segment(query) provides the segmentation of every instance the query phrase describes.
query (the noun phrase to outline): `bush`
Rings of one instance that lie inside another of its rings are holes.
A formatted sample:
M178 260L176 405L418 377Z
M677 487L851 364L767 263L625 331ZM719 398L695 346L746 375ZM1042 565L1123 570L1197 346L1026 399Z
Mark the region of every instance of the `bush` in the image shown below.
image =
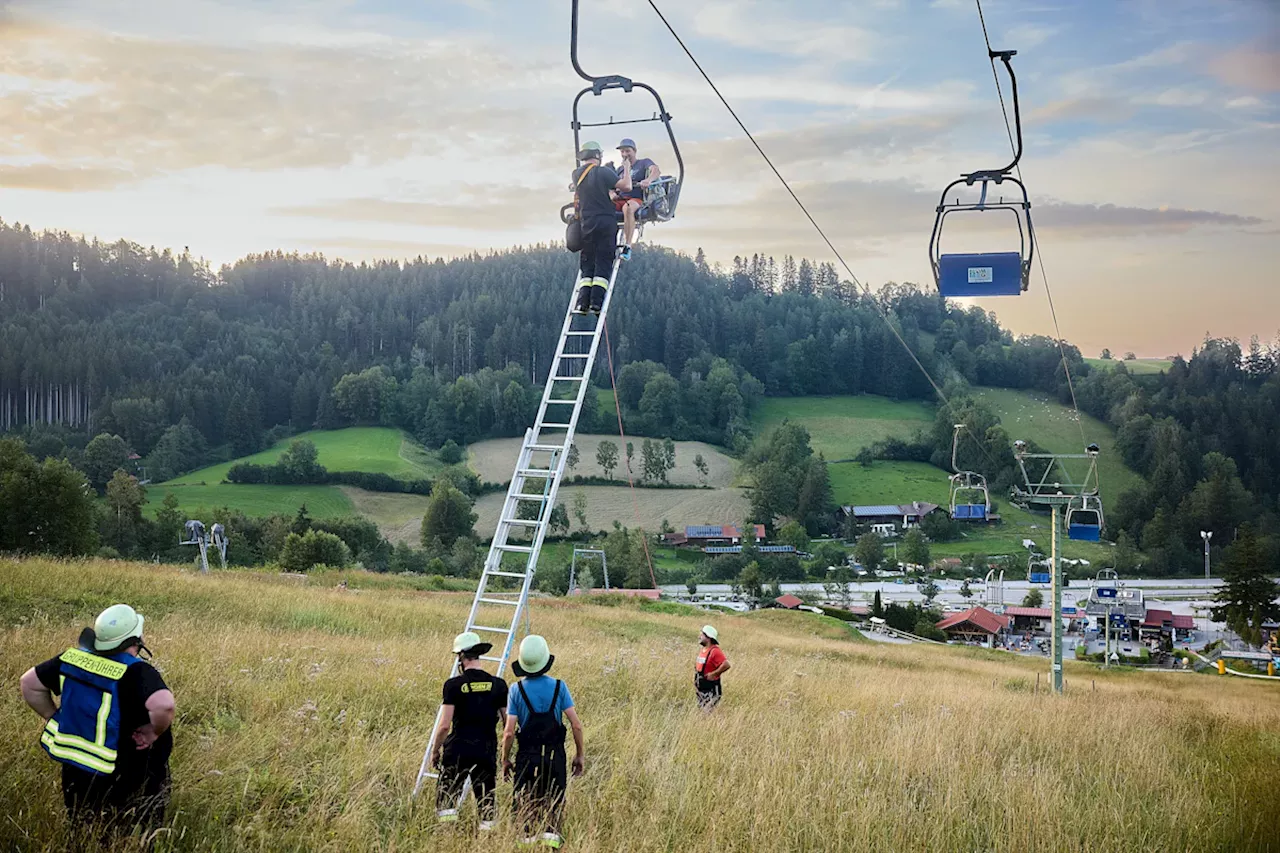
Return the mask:
M346 567L351 562L351 552L347 545L336 535L323 531L311 529L304 534L291 533L286 537L279 562L286 571L305 572L318 565L325 565L339 568Z
M824 615L829 616L847 622L861 621L861 617L841 608L830 607L823 605L817 605Z
M441 448L438 454L441 461L448 465L453 465L461 462L464 457L464 451L453 439L449 439Z

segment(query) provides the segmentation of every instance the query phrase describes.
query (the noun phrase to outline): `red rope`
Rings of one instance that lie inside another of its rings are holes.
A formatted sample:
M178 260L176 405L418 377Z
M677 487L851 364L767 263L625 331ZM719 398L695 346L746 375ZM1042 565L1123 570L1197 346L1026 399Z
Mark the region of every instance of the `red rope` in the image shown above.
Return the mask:
M647 544L647 537L641 527L638 505L629 457L626 461L628 476L628 482L631 492L635 522L642 535L641 540L654 589L658 588L652 559ZM625 453L626 438L620 407L620 402L616 384L607 324L602 316L601 320L604 330L610 377L614 395L619 432Z

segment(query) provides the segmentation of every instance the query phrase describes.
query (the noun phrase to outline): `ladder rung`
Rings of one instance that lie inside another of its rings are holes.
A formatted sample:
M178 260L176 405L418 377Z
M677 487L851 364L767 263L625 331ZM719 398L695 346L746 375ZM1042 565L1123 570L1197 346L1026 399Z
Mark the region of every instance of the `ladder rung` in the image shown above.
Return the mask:
M493 546L496 550L513 553L519 553L532 554L534 549L530 546L526 546L501 544Z
M527 446L527 449L542 452L563 452L565 448L560 444L555 445L537 444L532 444Z
M541 502L547 499L547 495L531 495L522 493L518 493L512 496L518 500L537 501Z
M522 579L526 577L526 573L518 572L512 572L497 570L491 570L484 573L489 576L495 576L516 578L520 578Z
M590 354L564 353L560 353L558 358L565 359L586 359L590 357Z
M480 660L502 663L504 658L499 657L482 655Z
M569 336L595 336L596 332L595 330L571 330L564 333Z
M516 475L521 477L532 478L549 479L555 476L555 471L548 469L524 468L526 469L517 469Z
M493 632L496 633L509 634L511 633L511 629L493 627L475 624L469 627L473 630Z
M580 376L556 376L551 378L553 382L584 382L586 377ZM567 403L571 401L551 401L554 402L563 402Z
M482 597L478 599L483 603L510 606L518 606L520 602L516 601L489 598L487 597Z
M544 523L538 520L534 520L511 518L500 519L503 522L510 524L528 527L536 527Z
M569 429L571 425L567 424L544 422L537 428L542 429L548 428L563 429ZM559 401L568 404L574 404L576 401Z
M439 779L439 773L429 771L423 774L422 773L422 778Z

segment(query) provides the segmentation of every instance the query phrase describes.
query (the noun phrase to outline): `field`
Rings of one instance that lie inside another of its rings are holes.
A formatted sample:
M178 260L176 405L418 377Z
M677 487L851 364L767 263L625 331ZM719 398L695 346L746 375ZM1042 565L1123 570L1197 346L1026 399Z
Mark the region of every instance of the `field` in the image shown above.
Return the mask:
M987 388L974 389L975 397L988 403L1000 415L1002 424L1012 439L1029 438L1052 452L1083 453L1081 430L1071 409L1037 392ZM1101 493L1104 501L1113 500L1125 490L1141 483L1141 477L1125 465L1115 447L1113 430L1109 426L1086 414L1080 414L1085 440L1098 443L1101 452L1098 458Z
M1133 375L1155 375L1169 370L1172 365L1172 361L1165 359L1136 359L1123 362L1128 372ZM1086 358L1085 361L1092 367L1096 369L1114 369L1115 365L1122 363L1119 359L1106 360L1098 358Z
M752 417L753 425L758 435L766 435L786 419L804 426L810 431L812 449L824 454L828 462L852 458L860 449L890 436L907 438L920 428L928 429L935 419L935 410L932 405L916 401L901 402L871 395L825 397L777 397L760 400Z
M358 471L387 474L406 479L428 479L445 467L435 456L395 429L380 427L353 427L337 430L319 430L302 433L281 441L264 451L229 462L200 469L173 479L162 485L216 483L223 482L231 465L241 462L265 465L274 463L293 440L304 439L316 444L319 463L332 471Z
M531 610L534 629L547 636L586 727L586 775L570 784L565 832L569 849L590 853L681 851L1073 851L1093 849L1260 851L1276 844L1274 788L1280 753L1280 710L1274 686L1214 676L1103 671L1068 661L1065 697L1034 692L1044 663L977 650L887 646L858 641L843 627L801 612L714 616L734 668L726 678L725 702L709 716L694 708L688 682L697 633L708 614L668 604L649 607L538 599ZM445 648L465 618L467 595L421 592L395 579L350 572L351 590L336 591L332 574L315 582L246 572L185 573L171 568L111 562L0 562L7 589L0 601L0 680L11 687L25 668L64 649L101 607L119 600L134 602L147 617L148 638L178 703L169 830L158 839L158 851L453 851L514 849L509 784L498 786L503 811L495 837L477 846L469 805L460 828L436 829L431 799L409 796L449 661ZM0 692L0 778L8 819L0 822L0 849L51 853L65 849L56 767L37 746L39 720L11 688Z
M664 518L677 530L691 524L737 524L747 516L750 504L745 490L731 487L712 490L687 490L635 489L634 496L628 487L564 485L559 491L558 502L562 502L571 513L575 494L580 491L586 495L588 527L593 530L609 530L615 519L628 528L642 527L648 531L657 533ZM489 494L477 499L474 509L478 516L475 528L483 538L493 536L505 494ZM571 523L576 529L578 521L571 519Z
M246 484L242 485L217 483L208 485L190 484L167 484L146 486L148 503L144 507L144 513L153 517L168 493L177 495L180 509L193 519L199 510L210 510L226 506L242 511L247 516L256 517L278 514L293 514L305 503L309 515L316 518L333 517L351 514L352 502L341 488L330 486L297 486Z
M714 446L700 442L676 442L676 466L669 474L670 482L680 484L703 484L694 464L695 455L701 454L709 469L706 485L721 487L730 485L734 481L736 461ZM502 438L482 441L468 446L468 463L483 481L505 483L511 479L522 440L518 438ZM566 476L570 478L575 475L604 477L604 472L596 463L596 452L601 441L611 441L618 446L619 464L612 477L626 483L625 444L615 435L592 435L578 434L574 442L580 452L580 461L575 469L566 469ZM635 479L639 481L642 470L641 448L644 438L628 437L635 447L632 469Z

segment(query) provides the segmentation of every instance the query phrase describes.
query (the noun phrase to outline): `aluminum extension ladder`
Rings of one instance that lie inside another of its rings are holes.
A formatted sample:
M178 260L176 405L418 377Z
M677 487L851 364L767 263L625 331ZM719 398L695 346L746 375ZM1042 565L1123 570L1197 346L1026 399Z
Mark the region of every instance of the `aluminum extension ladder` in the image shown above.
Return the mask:
M482 660L497 664L496 675L501 677L511 654L520 620L526 613L529 593L564 471L568 450L572 444L614 290L621 260L615 258L600 316L574 314L572 310L582 278L577 276L534 425L526 431L496 530L463 631L474 631L501 649L501 655L484 655ZM412 793L416 799L426 779L439 777L429 766L444 706L440 706ZM456 656L449 677L456 677L460 672ZM460 801L468 795L469 783L463 790Z

